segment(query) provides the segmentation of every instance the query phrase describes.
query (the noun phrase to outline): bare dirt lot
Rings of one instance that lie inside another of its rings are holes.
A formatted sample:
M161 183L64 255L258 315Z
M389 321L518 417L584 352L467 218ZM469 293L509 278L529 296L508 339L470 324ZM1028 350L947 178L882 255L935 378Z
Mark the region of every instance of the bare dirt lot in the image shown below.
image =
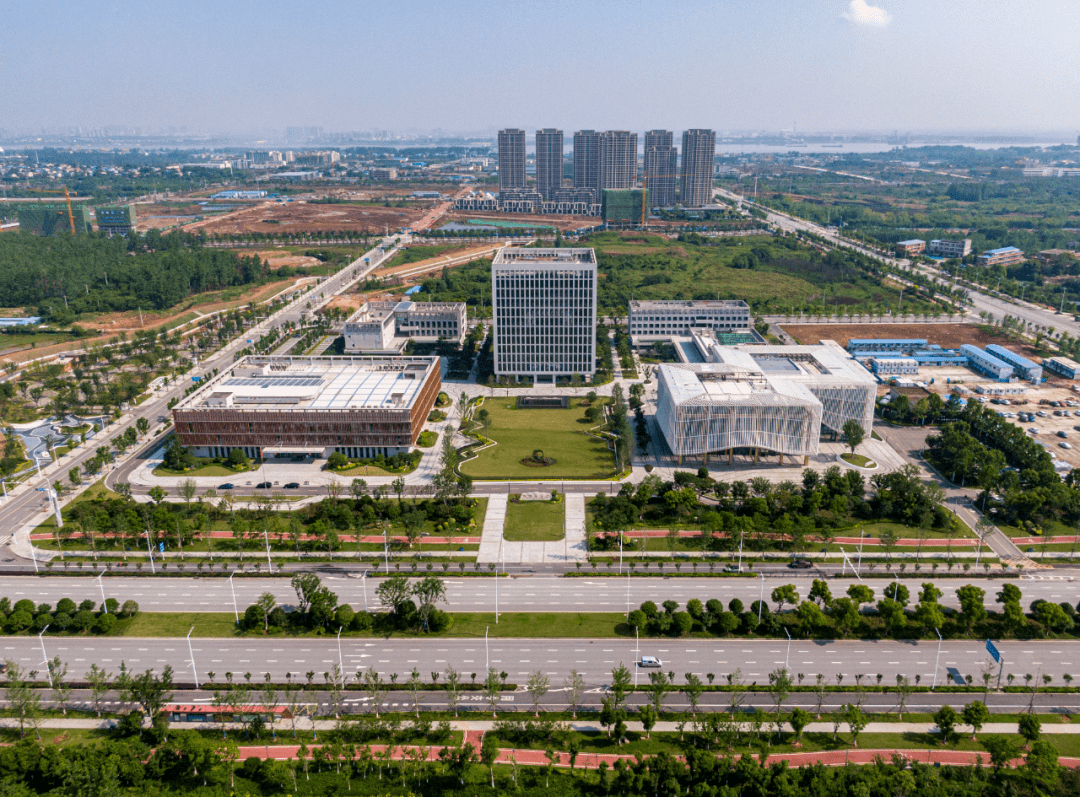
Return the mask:
M832 339L845 348L851 338L867 338L926 339L929 344L937 344L949 350L966 343L982 347L994 343L1005 346L1017 353L1037 361L1041 359L1032 347L1026 344L1013 342L1004 337L988 333L975 325L958 323L946 324L780 324L781 328L802 344L814 344L823 339Z
M267 202L234 211L213 219L209 219L187 226L188 230L200 229L208 234L240 234L254 232L269 234L288 232L326 232L345 231L383 233L387 228L391 231L410 226L430 209L432 202L417 201L400 208L379 205L325 204L293 202L287 203Z
M260 250L260 251L251 252L265 261L270 269L276 269L287 266L292 267L299 267L318 266L321 262L316 258L303 255L299 255L283 250Z

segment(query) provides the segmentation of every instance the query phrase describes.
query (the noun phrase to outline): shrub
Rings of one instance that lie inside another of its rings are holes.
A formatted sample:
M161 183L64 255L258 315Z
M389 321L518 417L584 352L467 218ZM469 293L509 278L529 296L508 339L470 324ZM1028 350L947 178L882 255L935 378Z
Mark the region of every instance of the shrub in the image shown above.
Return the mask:
M339 626L345 628L350 628L355 615L355 613L351 606L347 604L342 604L337 608L336 615L336 620Z
M136 601L128 599L130 600L125 601L120 609L119 614L121 618L130 618L136 616L139 612L139 607Z
M94 629L97 633L106 634L112 631L118 621L116 614L103 614L98 617L94 626Z
M33 615L24 610L18 610L13 612L7 621L6 625L10 633L15 633L23 631L30 627L33 622Z
M95 616L93 612L88 610L80 610L73 618L72 626L78 631L86 631L92 626L95 620Z
M364 611L354 612L350 627L353 631L365 631L371 628L372 622L372 617L368 612Z
M56 609L57 613L64 613L70 615L74 614L77 610L77 606L74 601L69 598L63 598L58 603Z

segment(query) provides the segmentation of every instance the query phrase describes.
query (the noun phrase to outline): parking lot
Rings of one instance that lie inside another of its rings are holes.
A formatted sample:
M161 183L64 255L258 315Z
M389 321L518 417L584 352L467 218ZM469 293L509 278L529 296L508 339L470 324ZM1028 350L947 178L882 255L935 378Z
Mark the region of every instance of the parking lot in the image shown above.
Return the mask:
M1080 397L1069 390L1043 387L1031 390L1026 396L1016 399L986 399L985 403L1007 419L1023 428L1030 437L1044 446L1054 457L1075 467L1080 467ZM1055 402L1061 406L1054 406Z

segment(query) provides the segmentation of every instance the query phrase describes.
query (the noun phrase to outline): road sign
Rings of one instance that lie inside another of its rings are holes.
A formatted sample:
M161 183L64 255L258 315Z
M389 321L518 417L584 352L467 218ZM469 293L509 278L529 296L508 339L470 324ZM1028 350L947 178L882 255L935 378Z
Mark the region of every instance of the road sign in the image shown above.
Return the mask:
M159 542L159 550L160 552L164 552L165 548L165 546L164 542Z
M986 644L986 648L989 653L994 660L996 662L1000 663L1001 659L1000 654L998 650L991 640L987 639Z

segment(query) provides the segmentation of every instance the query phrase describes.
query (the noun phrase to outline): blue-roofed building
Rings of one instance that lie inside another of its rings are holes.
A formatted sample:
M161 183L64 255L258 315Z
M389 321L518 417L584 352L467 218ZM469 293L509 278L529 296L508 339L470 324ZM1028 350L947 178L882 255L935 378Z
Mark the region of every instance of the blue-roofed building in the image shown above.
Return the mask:
M5 327L28 326L35 325L41 322L42 317L34 316L32 317L16 317L0 318L0 327Z
M928 342L924 339L850 339L846 348L853 356L862 351L891 352L906 354L918 349L925 348Z
M978 372L1000 381L1007 381L1014 373L1014 367L991 354L971 344L964 344L959 348L963 354L967 355L969 367Z
M405 295L409 296L421 291L422 290L422 286L417 285L405 291Z
M1023 251L1011 246L984 251L976 260L977 265L986 266L1000 265L1005 267L1018 264L1025 261L1026 257Z
M1042 378L1042 366L997 344L991 344L985 347L987 352L1011 365L1019 376L1034 383L1039 383Z

